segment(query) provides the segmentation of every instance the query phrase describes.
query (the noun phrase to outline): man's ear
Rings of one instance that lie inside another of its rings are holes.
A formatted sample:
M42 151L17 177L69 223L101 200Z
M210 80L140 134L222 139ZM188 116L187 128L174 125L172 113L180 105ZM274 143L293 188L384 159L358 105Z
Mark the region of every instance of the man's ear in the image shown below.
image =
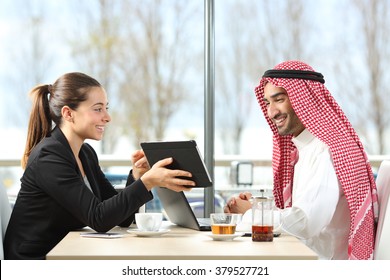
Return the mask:
M68 106L63 106L61 110L61 112L62 116L65 121L73 122L73 110Z

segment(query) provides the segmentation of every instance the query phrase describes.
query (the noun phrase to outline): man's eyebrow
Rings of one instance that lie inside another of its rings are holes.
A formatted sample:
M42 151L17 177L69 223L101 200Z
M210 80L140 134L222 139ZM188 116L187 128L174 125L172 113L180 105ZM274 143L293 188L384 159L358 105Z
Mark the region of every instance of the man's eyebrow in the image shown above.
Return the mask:
M284 92L277 92L273 94L269 97L272 99L274 99L280 96L281 95L286 95L286 93ZM263 99L266 103L268 100L268 99L264 97Z

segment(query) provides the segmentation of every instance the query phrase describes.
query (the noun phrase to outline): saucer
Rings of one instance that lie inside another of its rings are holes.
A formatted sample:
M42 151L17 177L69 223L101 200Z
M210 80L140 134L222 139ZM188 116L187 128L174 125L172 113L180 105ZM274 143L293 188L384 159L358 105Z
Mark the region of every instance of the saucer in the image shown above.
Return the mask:
M241 232L245 235L243 236L250 237L252 236L252 232ZM273 237L279 237L281 234L281 232L273 232Z
M142 231L138 229L130 229L126 231L133 234L134 234L140 237L155 237L160 236L170 231L169 229L161 229L157 231Z
M236 238L236 237L240 237L244 235L244 233L242 232L238 232L234 234L216 234L208 233L207 235L215 241L230 241Z

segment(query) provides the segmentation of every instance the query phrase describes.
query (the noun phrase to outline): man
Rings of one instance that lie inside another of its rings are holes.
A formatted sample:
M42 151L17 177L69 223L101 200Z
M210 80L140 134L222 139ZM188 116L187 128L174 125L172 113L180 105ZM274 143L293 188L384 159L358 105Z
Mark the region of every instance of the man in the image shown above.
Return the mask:
M257 99L273 133L273 161L274 187L273 191L275 202L281 213L281 229L298 237L308 246L318 253L321 259L373 259L375 220L377 216L377 196L375 183L371 168L360 140L343 112L324 85L325 81L320 73L316 72L307 64L297 61L287 61L278 65L272 70L266 71L255 91ZM250 212L249 192L229 200L225 212Z

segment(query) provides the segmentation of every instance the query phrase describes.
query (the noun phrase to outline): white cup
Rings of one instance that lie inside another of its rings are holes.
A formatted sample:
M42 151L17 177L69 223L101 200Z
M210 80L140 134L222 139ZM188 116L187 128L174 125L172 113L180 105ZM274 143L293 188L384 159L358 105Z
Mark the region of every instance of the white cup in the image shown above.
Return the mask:
M160 229L162 222L163 217L162 213L136 213L135 215L135 219L137 226L140 231L157 231Z

